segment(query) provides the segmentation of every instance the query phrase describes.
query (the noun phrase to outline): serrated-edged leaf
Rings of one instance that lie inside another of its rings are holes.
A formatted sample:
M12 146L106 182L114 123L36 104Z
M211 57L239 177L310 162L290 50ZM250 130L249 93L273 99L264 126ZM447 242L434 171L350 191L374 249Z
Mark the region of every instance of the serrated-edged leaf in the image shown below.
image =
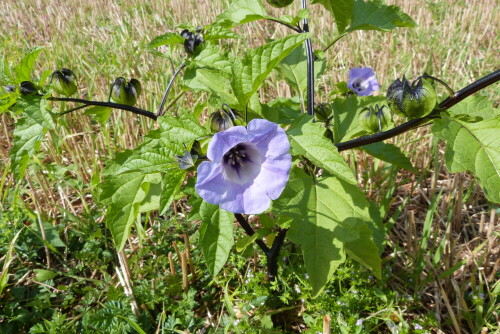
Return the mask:
M224 210L219 208L218 206L203 202L200 207L200 214L202 221L200 228L200 236L199 240L207 265L209 271L213 276L217 275L227 261L230 251L234 243L233 232L233 224L234 218L233 214Z
M339 154L337 149L330 140L323 136L325 129L318 123L307 123L302 126L300 134L290 136L290 140L292 151L294 155L303 155L317 166L325 169L326 171L350 184L356 184L356 179L352 171L347 165L345 161Z
M190 67L215 69L227 73L228 75L231 74L231 64L228 60L226 55L222 52L220 47L213 45L204 45L200 52L196 55L189 66Z
M352 9L354 5L354 0L314 0L310 3L315 4L319 4L323 5L326 9L332 13L335 19L336 26L339 33L343 33L345 29L349 24L352 12Z
M380 142L367 145L361 147L362 150L379 159L387 162L396 166L413 172L417 172L408 157L401 152L400 148L392 144Z
M208 28L204 31L203 37L205 41L210 41L224 39L237 39L241 38L241 36L229 29L218 25L215 25Z
M437 119L431 129L434 134L440 138L446 140L446 148L445 159L448 170L453 173L467 171L472 172L477 178L487 198L493 202L500 203L500 115L483 121L472 123L468 123L458 119L443 115L443 119Z
M51 114L49 110L49 102L45 99L40 96L36 95L27 95L19 97L16 104L14 108L16 111L20 110L26 116L34 120L35 122L48 129L54 129L54 122Z
M100 196L100 201L108 206L105 221L107 227L111 232L117 251L122 249L126 241L130 231L130 227L137 216L139 212L140 203L145 199L149 189L149 183L146 181L149 175L139 172L131 172L118 175L114 177L108 178L102 186L102 192Z
M497 108L493 107L492 102L485 96L470 96L458 104L447 110L452 116L454 118L459 115L466 115L472 117L479 117L483 120L487 120L494 117L498 116L499 113Z
M2 113L9 109L9 108L15 104L19 96L19 93L15 92L13 93L7 93L0 95L0 113Z
M100 106L95 106L85 110L84 114L93 116L101 125L105 124L109 118L111 114L111 109L110 107Z
M189 144L195 140L208 134L206 129L200 125L198 120L193 117L190 113L183 111L176 118L169 115L162 116L158 118L158 122L161 129L162 138L172 143Z
M239 102L232 92L229 76L217 69L190 67L185 70L184 75L184 85L189 88L195 91L204 91L209 92L222 100L230 106L239 106Z
M296 16L286 15L281 16L274 20L284 23L294 26L296 26L302 19L310 17L309 16L309 10L307 9L301 9L297 12Z
M399 7L393 5L389 6L376 2L370 1L366 2L362 0L356 0L353 5L350 24L346 31L363 30L367 30L390 31L398 27L416 27L416 24L411 17L401 11Z
M283 74L287 82L299 92L302 100L304 100L303 96L306 94L307 86L307 59L305 49L303 44L302 44L296 48L287 56L281 61L277 68L279 72ZM325 58L317 58L314 62L314 78L316 79L324 72L326 65Z
M178 193L186 175L186 170L174 169L169 172L163 177L161 186L162 190L160 200L160 206L159 210L161 216L164 214L170 206L176 194Z
M231 28L236 26L242 24L265 18L267 15L265 8L260 0L233 0L227 9L226 9L220 14L216 18L217 24L227 28Z
M245 106L251 97L258 89L276 65L294 49L306 40L311 34L302 33L302 34L291 35L281 39L262 46L254 50L250 50L242 60L236 59L233 65L233 74L231 84L233 91L241 105Z
M359 112L364 108L371 105L379 104L379 106L386 105L386 99L381 96L376 96L358 97L354 95L346 98L337 98L332 101L334 131L334 139L335 143L344 142L361 135L365 132L359 123L358 118Z
M31 73L33 69L36 60L39 54L44 48L43 46L39 46L31 49L25 54L18 65L14 67L14 72L16 75L16 82L28 81L32 80L31 79Z
M36 122L31 118L22 118L17 121L14 131L14 143L9 155L11 159L11 170L16 180L18 180L22 178L29 163L31 157L37 152L47 130L43 126Z
M178 33L174 32L169 32L162 35L156 37L149 43L147 47L148 49L152 49L165 45L180 44L184 42L184 38Z
M293 218L288 236L292 241L301 245L305 264L313 289L312 296L317 296L332 276L338 265L344 262L346 251L352 252L356 258L367 256L362 264L370 267L376 275L380 275L380 268L379 249L373 231L377 229L377 233L382 234L380 218L373 214L373 209L362 193L357 187L327 174L321 177L314 179L298 168L293 168L287 185L279 199L273 202L273 212ZM367 254L357 248L358 241L371 249L375 249L379 251Z
M279 124L291 124L301 113L301 105L298 97L294 97L292 98L278 98L266 104L262 104L262 114L266 119Z

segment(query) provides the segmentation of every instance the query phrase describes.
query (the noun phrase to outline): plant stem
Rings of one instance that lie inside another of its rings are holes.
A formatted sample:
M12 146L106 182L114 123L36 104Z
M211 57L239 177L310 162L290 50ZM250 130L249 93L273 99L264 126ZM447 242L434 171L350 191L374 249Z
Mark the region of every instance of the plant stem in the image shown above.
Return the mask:
M186 66L185 63L185 59L174 73L168 85L163 97L157 113L158 116L162 116L163 112L163 108L166 102L166 100L169 94L172 87L173 83L175 79L182 69Z
M251 236L255 234L255 232L246 219L242 214L235 213L234 215L238 222L242 227L245 231L247 235ZM267 254L269 250L268 246L262 240L258 239L254 242L260 247L263 252Z
M267 20L281 24L293 30L298 33L302 33L304 31L298 27L293 26L284 22L280 21L276 19L271 18L267 18Z
M288 229L282 229L280 228L273 242L271 249L266 253L267 259L268 277L270 281L274 281L277 277L278 271L278 257L286 236Z
M156 114L149 111L127 105L109 102L96 101L86 100L84 99L70 98L50 97L46 100L55 101L62 101L80 103L84 104L86 106L90 106L92 105L97 106L101 106L124 110L129 111L133 113L145 116L154 120L157 120L158 116ZM62 114L69 112L70 111L68 111L61 113Z
M448 109L481 89L500 81L500 70L496 70L495 72L491 73L467 86L457 92L440 103L433 113L425 117L411 120L385 132L380 132L372 135L361 137L348 141L335 144L339 152L377 142L394 137L407 131L425 124L434 118L439 117L439 113L443 110Z
M334 39L327 47L323 49L323 52L325 52L331 47L339 40L343 37L347 35L349 33L345 32L341 34Z
M308 115L314 115L314 59L313 55L311 39L307 38L305 42L306 55L307 59L307 111ZM303 32L309 32L308 18L303 18ZM301 5L302 10L307 8L307 0L302 0Z

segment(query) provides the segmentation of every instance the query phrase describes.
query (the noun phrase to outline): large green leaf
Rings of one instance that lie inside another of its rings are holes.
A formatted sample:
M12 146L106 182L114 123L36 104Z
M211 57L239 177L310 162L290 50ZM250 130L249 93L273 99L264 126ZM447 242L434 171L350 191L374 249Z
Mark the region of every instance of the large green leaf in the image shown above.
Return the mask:
M456 116L461 115L466 115L472 117L479 117L483 120L485 120L496 117L499 113L497 108L493 107L492 102L485 96L470 96L458 104L447 110L451 114Z
M105 221L107 227L111 232L115 246L120 251L124 246L129 234L131 226L139 213L141 204L146 198L150 189L151 181L157 182L157 174L144 174L140 172L128 172L109 178L103 183L100 198L101 203L109 204L108 205Z
M301 105L297 96L293 98L278 98L266 104L262 104L262 116L267 119L275 123L282 124L291 124L301 113Z
M398 27L416 27L416 23L406 14L401 11L399 7L395 6L389 6L373 1L366 2L361 0L354 1L354 4L350 24L346 31L363 30L369 30L390 31Z
M319 167L323 168L331 174L350 184L356 184L356 179L353 173L330 140L324 137L325 128L318 123L305 123L300 129L298 128L288 132L290 136L290 141L292 149L294 155L302 155Z
M234 95L231 88L231 82L229 76L217 69L192 67L188 67L184 73L184 85L194 91L204 91L209 92L219 98L232 107L236 107L240 104Z
M14 138L13 146L10 152L11 164L11 170L16 180L20 179L23 177L30 160L30 157L34 155L38 150L40 146L40 143L43 139L47 129L31 118L22 118L17 121L13 134Z
M241 105L245 106L252 96L258 89L276 65L294 49L306 40L311 34L297 34L288 36L284 38L264 45L254 50L250 50L242 60L236 59L233 64L233 75L231 83L233 91Z
M444 115L442 119L436 120L432 128L432 132L437 136L446 141L446 149L445 158L447 167L451 173L470 171L476 176L488 199L493 202L500 203L500 116L492 117L485 120L473 123L465 122L458 113L454 118ZM481 114L476 111L471 114ZM490 113L485 113L487 118Z
M233 232L233 224L234 218L233 214L224 210L219 208L218 206L203 202L200 206L199 212L201 217L202 223L200 229L200 237L199 241L206 261L209 272L214 276L218 273L227 261L230 251L234 243Z
M260 0L233 0L227 9L226 9L220 14L216 18L217 24L227 28L231 28L236 26L242 24L257 20L266 18L267 16L266 10Z
M392 144L379 142L367 145L361 147L362 150L379 159L387 162L396 166L414 172L418 172L411 163L408 157L402 153L400 148Z
M304 96L306 95L307 85L307 59L304 46L303 44L293 50L288 56L283 59L277 68L283 75L288 83L297 90L302 101L305 101ZM317 79L324 71L326 67L326 62L324 58L317 58L314 62L314 78Z
M335 19L335 24L336 22L338 32L342 33L349 24L352 13L352 9L354 5L354 0L314 0L310 3L315 4L319 4L323 5L326 9L332 13Z
M160 215L164 214L165 212L170 206L176 194L178 193L186 175L186 170L174 169L166 174L162 180L162 191L160 201L160 207L159 209Z
M404 13L396 6L388 6L379 1L347 0L312 0L313 4L317 3L321 4L329 11L333 14L339 34L356 30L370 30L389 31L398 27L416 27L415 23L408 15Z
M14 71L16 75L16 82L28 81L32 80L31 79L31 73L33 69L36 60L39 54L44 48L43 46L38 46L40 47L35 47L28 51L23 57L18 65L14 67Z
M0 93L0 113L2 113L8 109L15 104L18 98L19 94L20 93L14 92L12 93Z
M184 42L184 39L179 33L175 32L169 32L162 35L156 37L148 44L148 48L151 49L156 48L160 46L166 45L181 44Z
M51 114L49 110L49 102L45 99L38 95L27 95L19 97L15 106L13 107L14 111L21 111L25 116L30 118L34 121L42 126L47 129L54 129L54 122Z
M283 193L279 199L273 202L273 212L293 218L292 224L288 236L292 241L301 245L305 264L313 289L312 296L317 296L332 276L337 267L345 261L346 252L372 270L376 276L380 277L381 273L380 246L380 239L382 234L381 219L359 189L355 186L327 174L321 177L313 178L298 168L294 168L291 172L290 179Z

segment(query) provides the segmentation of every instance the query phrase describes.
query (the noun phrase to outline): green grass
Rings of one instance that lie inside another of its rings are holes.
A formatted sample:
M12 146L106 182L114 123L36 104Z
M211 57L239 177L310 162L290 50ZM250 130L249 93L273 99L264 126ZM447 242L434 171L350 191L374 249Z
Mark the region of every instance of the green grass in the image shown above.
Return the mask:
M211 332L321 332L327 322L334 333L394 333L396 327L400 333L493 333L498 327L498 250L498 211L486 201L476 182L467 174L450 175L443 166L442 145L430 136L425 128L402 135L392 141L407 151L419 174L396 169L357 150L345 154L366 194L385 208L390 227L381 280L374 279L369 272L349 261L341 267L319 298L312 300L299 249L287 243L280 257L280 278L276 284L265 284L265 258L253 246L233 255L217 278L210 277L197 244L197 227L176 214L186 207L179 200L165 216L143 215L126 247L127 264L121 266L103 220L103 210L93 202L104 165L118 151L135 147L154 125L153 121L115 110L104 125L78 111L61 119L61 126L47 135L39 159L18 185L9 171L15 115L2 114L0 169L0 263L8 284L0 283L0 333L59 333L132 332L135 323L148 333L166 333L170 330L195 330L205 327ZM156 36L175 29L176 23L209 24L224 7L225 1L103 1L80 2L39 0L0 2L0 40L7 63L15 64L29 47L46 46L36 65L34 81L56 68L69 67L78 75L79 96L106 101L111 82L118 76L139 78L145 87L138 106L155 111L174 69L181 61L182 49L165 49L165 58L148 53L144 47ZM326 102L336 83L346 80L349 67L372 66L385 91L391 81L404 74L412 78L427 71L458 89L495 69L498 62L494 47L499 11L495 0L476 2L440 0L396 3L419 24L419 28L388 33L357 32L341 40L326 53L328 70L318 83L317 101ZM239 55L248 45L255 47L286 33L283 27L266 22L245 25L237 30L247 39L221 45ZM335 34L332 20L319 8L313 7L311 18L315 49L324 48ZM261 90L263 101L291 94L284 82L271 81ZM206 96L186 93L175 107L191 108ZM498 103L498 88L493 86L481 92ZM124 290L127 280L132 284L135 307ZM184 251L191 256L193 266L182 262ZM191 246L186 248L184 234L189 234ZM176 85L170 96L176 96L182 89ZM125 277L121 283L117 270ZM271 8L270 13L284 13ZM52 107L66 109L61 104ZM130 273L122 272L128 266Z

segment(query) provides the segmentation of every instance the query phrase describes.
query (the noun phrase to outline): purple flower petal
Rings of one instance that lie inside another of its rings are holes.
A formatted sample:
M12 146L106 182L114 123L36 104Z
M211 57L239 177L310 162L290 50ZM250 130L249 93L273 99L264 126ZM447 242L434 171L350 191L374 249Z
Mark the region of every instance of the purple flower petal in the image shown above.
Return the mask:
M352 68L349 73L349 81L347 87L353 91L359 96L367 96L380 88L379 84L375 76L374 70L368 67L362 68Z
M265 211L270 205L270 200L278 198L287 183L291 166L290 145L286 134L277 124L261 119L256 119L249 122L247 127L237 126L215 134L209 145L207 157L212 161L204 161L198 168L198 174L196 189L199 195L206 201L213 204L219 204L221 208L234 213L256 214Z

